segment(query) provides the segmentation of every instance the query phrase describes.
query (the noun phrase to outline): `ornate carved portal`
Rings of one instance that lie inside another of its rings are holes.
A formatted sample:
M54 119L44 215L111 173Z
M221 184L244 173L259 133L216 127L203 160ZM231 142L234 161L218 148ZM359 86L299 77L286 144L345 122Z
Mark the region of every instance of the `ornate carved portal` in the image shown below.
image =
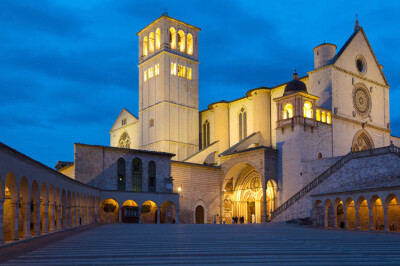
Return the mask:
M354 152L372 149L375 147L371 138L367 132L363 130L357 133L354 138L353 141L352 151Z

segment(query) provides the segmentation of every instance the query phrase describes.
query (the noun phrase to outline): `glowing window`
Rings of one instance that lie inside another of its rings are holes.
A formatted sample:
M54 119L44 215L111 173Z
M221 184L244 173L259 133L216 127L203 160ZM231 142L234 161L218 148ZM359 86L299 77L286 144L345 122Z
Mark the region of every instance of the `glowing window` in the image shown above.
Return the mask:
M154 32L151 32L149 36L149 53L155 52L154 51Z
M204 148L210 145L210 126L208 120L206 120L203 125L203 148Z
M304 104L303 109L304 117L310 118L314 117L313 116L312 104L310 102L306 101Z
M159 64L155 65L155 76L158 76L159 74Z
M187 79L190 80L192 79L192 69L188 67L187 70Z
M177 68L176 63L171 63L171 75L176 75L177 71Z
M327 114L327 123L330 124L331 124L331 114L329 111Z
M239 114L239 141L240 141L247 137L247 113L243 107L242 107Z
M181 65L178 65L178 76L181 77L185 78L186 76L186 67Z
M293 108L291 104L286 104L283 111L283 119L288 119L293 117Z
M321 120L321 117L320 110L317 109L316 112L316 120L319 121Z
M160 28L158 28L156 29L155 38L155 44L156 50L160 49L161 37L161 35Z
M146 56L148 55L148 40L146 35L143 40L143 55Z
M176 31L172 26L170 29L170 45L171 49L176 49Z
M181 30L179 30L178 33L178 47L181 52L184 52L185 50L185 33Z
M325 111L322 111L321 117L321 121L325 123L326 121L326 115Z
M149 79L154 77L154 67L152 67L148 69L148 77Z
M192 55L193 53L193 36L189 33L187 36L187 54L188 54Z
M144 81L147 81L147 70L145 70L144 73Z

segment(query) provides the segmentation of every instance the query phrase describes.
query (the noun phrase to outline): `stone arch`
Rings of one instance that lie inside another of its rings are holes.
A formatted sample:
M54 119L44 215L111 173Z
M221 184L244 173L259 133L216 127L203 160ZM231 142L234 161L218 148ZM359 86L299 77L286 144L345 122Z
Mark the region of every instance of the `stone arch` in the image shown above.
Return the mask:
M353 199L351 198L347 198L344 204L345 213L346 221L345 220L346 228L349 229L356 229L356 217L355 204Z
M31 224L30 226L32 235L40 235L40 193L38 184L36 180L32 181L31 198L30 220Z
M266 205L266 210L270 218L270 216L275 209L276 208L277 200L278 187L276 182L274 181L276 180L269 179L266 186L266 201L267 207Z
M71 209L72 202L70 201L72 201L71 197L71 193L68 189L67 195L66 210L67 214L66 216L67 222L66 220L67 228L71 227L72 216Z
M67 222L67 216L66 218L67 212L66 210L67 204L66 192L65 189L62 189L61 200L61 226L63 229L66 228Z
M361 128L355 135L353 139L352 146L352 151L354 152L366 150L373 149L375 148L374 143L370 135L366 130L362 129Z
M174 203L170 201L165 201L161 204L160 209L160 223L176 223L177 219L177 209Z
M314 203L314 225L317 226L323 226L324 224L324 218L325 220L324 212L324 208L322 205L322 201L320 200L316 200Z
M263 215L265 206L263 206L263 193L267 193L261 188L265 187L263 173L254 163L247 161L241 161L230 166L226 171L222 187L223 189L224 196L230 196L233 204L228 204L223 208L222 219L227 223L231 223L233 217L238 217L238 221L246 223L255 220L256 224L262 222ZM247 191L254 191L254 200L249 200ZM226 189L227 185L229 185L230 189ZM260 189L262 193L258 193ZM226 164L230 162L227 160ZM235 163L235 160L231 161Z
M344 228L345 227L344 210L343 202L340 198L336 198L334 202L334 211L336 211L336 221L333 222L336 222L336 227L340 228Z
M384 210L382 202L381 197L377 195L373 195L370 200L370 205L372 212L372 223L371 228L372 228L378 231L383 231L384 229Z
M100 205L100 221L104 223L117 223L119 220L119 206L118 202L114 199L110 198L103 200Z
M399 201L395 194L390 194L386 197L385 204L385 209L387 212L387 219L388 229L391 231L400 231L400 210Z
M48 193L49 192L48 196L49 200L48 219L48 229L50 232L55 230L55 218L56 220L55 204L56 200L55 191L53 184L50 184Z
M369 230L369 208L367 199L363 196L361 196L357 199L356 206L356 207L358 211L358 226L360 230Z
M72 227L76 226L76 205L77 207L76 200L76 196L75 192L72 192L71 199L71 225Z
M158 209L158 207L156 203L150 200L148 200L144 202L141 207L141 222L144 223L157 223L157 222L159 219L159 217L157 217Z
M208 210L207 206L203 200L199 199L194 203L192 207L193 217L193 222L196 223L207 223L208 211ZM195 211L197 211L197 207L201 207L203 211L202 213L198 212ZM204 217L201 217L201 213L202 215Z
M334 211L333 204L331 200L332 199L326 199L325 203L324 204L324 226L329 227L334 227Z
M19 226L20 236L26 238L30 237L31 235L30 229L31 219L31 203L30 186L26 178L26 177L23 176L20 181L20 197L21 201L20 204L21 208L19 210Z
M19 233L18 235L19 229L18 223L19 217L19 204L20 206L19 197L19 190L17 182L13 172L8 172L5 179L4 194L4 199L5 199L3 207L4 208L3 217L3 241L14 240L19 240Z

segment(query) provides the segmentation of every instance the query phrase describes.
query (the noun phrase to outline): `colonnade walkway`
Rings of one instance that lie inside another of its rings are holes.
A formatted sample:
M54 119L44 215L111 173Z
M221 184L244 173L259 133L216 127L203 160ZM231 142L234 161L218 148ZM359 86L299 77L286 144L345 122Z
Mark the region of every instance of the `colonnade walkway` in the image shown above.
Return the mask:
M394 233L362 232L343 230L330 230L297 226L280 223L272 224L219 225L201 224L108 224L88 230L35 250L7 262L3 265L59 265L104 264L108 265L129 264L156 264L160 265L171 264L250 264L255 263L308 265L312 264L323 265L341 264L366 265L376 264L381 265L400 265L400 234Z

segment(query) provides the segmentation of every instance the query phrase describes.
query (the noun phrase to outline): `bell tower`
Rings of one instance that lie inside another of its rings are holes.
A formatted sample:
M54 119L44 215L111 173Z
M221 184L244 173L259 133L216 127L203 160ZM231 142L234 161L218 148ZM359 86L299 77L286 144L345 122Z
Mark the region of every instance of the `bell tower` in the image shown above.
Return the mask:
M199 139L199 129L198 70L198 37L200 29L170 17L165 14L137 33L139 37L139 119L140 126L139 133L139 145L140 149L168 152L176 154L175 160L182 160L198 151Z

